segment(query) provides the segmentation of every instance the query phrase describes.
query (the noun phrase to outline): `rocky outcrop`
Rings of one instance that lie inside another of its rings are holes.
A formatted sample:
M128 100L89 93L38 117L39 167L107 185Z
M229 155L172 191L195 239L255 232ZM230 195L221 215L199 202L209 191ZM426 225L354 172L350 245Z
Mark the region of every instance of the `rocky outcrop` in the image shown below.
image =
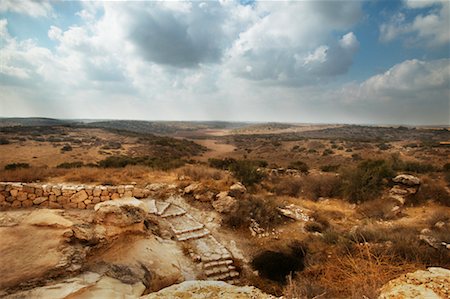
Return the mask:
M171 286L154 293L141 297L141 299L177 298L182 299L182 298L201 299L217 298L238 299L275 299L276 297L264 293L255 287L249 286L240 287L231 285L224 282L216 281L187 281L180 284Z
M224 191L216 195L216 199L217 200L213 201L212 205L215 210L220 213L229 213L233 212L236 208L237 204L237 200L235 198L228 195L228 192Z
M392 179L395 184L389 191L389 197L392 199L397 201L400 205L404 205L408 197L417 193L418 189L420 185L420 179L414 176L405 174L401 174Z
M406 274L389 282L381 288L379 299L403 299L416 298L439 299L450 298L450 270L436 267L432 267L425 270L421 270L411 273Z
M71 298L75 299L88 298L137 298L144 293L145 287L142 283L126 284L116 279L106 276L102 276L96 273L91 272L87 272L75 277L64 280L56 284L35 288L31 290L20 292L4 297L10 299L35 298L47 298L58 299Z
M397 175L394 179L393 177L393 182L402 184L408 186L416 186L421 184L420 179L412 175L404 174L399 174L401 175Z

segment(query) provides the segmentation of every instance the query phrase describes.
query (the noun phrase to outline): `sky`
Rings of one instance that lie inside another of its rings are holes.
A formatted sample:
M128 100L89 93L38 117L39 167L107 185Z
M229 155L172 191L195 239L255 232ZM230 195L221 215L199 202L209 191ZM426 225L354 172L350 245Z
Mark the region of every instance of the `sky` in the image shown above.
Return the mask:
M266 122L389 124L422 125L450 125L450 2L441 0L303 1L129 1L62 1L0 0L0 117L30 117L162 120L213 120Z

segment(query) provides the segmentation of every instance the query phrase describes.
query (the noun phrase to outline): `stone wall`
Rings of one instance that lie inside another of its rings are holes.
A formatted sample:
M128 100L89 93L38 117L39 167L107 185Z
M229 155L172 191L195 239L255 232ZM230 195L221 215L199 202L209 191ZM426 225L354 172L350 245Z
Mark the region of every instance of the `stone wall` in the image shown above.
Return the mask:
M58 208L70 209L92 209L96 203L126 197L145 198L149 196L151 192L151 185L144 188L139 188L132 185L107 186L97 185L98 186L86 185L50 184L25 183L0 182L0 210L35 207L51 208L60 209Z

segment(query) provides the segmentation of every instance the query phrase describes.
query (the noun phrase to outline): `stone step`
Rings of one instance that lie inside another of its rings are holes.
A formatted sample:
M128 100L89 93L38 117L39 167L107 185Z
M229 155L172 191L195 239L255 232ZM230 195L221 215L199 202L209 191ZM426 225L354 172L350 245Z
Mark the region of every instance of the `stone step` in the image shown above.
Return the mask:
M186 211L183 209L175 205L171 204L164 212L161 216L161 217L165 218L169 217L173 217L180 216L186 214Z
M230 272L218 274L216 275L208 276L207 280L228 280L237 278L239 276L239 272L235 271L230 271Z
M205 270L204 272L208 277L213 276L218 274L222 274L230 272L236 269L234 266L227 266L223 265L223 266L216 267Z
M209 230L205 228L203 228L196 230L182 233L180 234L176 234L176 237L178 241L184 241L202 238L209 235L210 233L210 231Z
M219 261L228 260L232 258L232 256L228 253L221 254L213 253L214 254L206 255L207 254L201 255L201 261L204 263Z
M156 205L156 201L153 199L149 200L143 200L143 201L146 205L149 211L149 213L153 214L157 214L158 211Z
M175 234L180 234L197 230L201 229L205 226L203 224L197 221L191 216L189 214L185 214L177 217L170 217L166 218L172 230Z
M203 264L203 268L206 269L213 268L213 267L225 265L228 266L233 264L233 261L231 260L222 260L220 261L216 261L210 262Z
M167 202L157 201L155 203L157 210L157 215L161 215L168 209L171 204Z

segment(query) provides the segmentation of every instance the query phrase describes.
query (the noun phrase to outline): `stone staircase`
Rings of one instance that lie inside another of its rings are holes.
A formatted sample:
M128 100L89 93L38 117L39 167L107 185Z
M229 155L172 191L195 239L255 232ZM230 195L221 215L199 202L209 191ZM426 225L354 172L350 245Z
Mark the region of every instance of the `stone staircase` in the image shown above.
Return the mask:
M162 201L152 199L150 200L144 200L150 213L159 216L165 220L169 225L177 240L178 241L187 243L192 250L192 256L194 260L199 261L202 265L203 271L208 280L220 280L234 284L238 282L239 274L234 263L231 253L219 242L214 237L206 227L180 207L174 204Z

